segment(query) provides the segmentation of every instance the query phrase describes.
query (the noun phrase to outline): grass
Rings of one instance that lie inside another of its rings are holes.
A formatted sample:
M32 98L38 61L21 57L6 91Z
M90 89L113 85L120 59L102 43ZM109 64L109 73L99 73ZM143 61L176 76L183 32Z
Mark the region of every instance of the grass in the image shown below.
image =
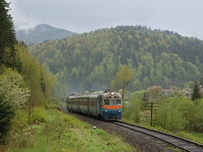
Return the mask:
M37 124L27 125L19 130L14 132L9 145L6 151L11 152L99 152L118 152L116 151L125 152L133 152L133 151L137 152L137 150L126 143L122 139L122 138L114 134L109 134L102 130L97 128L95 129L90 125L77 119L73 116L68 115L61 112L55 109L50 109L46 111L46 112L49 117L47 118L47 122L42 123L38 122Z
M202 144L203 142L203 133L199 133L191 132L187 132L190 134L200 140L201 140Z
M188 131L181 131L183 132L178 132L177 135L178 136L191 140L195 142L202 143L203 145L203 133L200 133Z

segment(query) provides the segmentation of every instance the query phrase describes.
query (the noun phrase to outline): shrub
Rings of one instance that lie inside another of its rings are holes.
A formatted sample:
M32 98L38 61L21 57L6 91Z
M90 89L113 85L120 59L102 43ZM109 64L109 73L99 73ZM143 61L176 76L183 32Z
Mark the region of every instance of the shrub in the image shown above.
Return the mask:
M142 103L141 105L141 100L137 98L133 97L127 104L125 103L124 102L123 114L123 118L128 120L133 121L137 123L141 122L140 121L140 114Z
M26 126L28 122L28 116L27 112L22 110L18 110L16 113L15 117L14 118L13 120L12 118L12 127L14 131L16 131L20 130Z
M159 110L156 112L154 124L156 126L161 126L161 127L170 131L180 131L184 129L185 127L186 121L182 114L177 107L178 103L177 99L175 98L169 98L167 99L162 101L159 105Z
M30 118L30 123L47 122L48 120L48 118L47 113L45 109L41 107L37 107L35 108L34 108Z

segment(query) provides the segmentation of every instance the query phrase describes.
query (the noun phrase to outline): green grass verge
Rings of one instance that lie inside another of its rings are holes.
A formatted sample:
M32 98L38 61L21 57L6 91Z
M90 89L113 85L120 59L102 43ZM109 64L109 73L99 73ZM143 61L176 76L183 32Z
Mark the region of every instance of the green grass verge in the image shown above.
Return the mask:
M46 112L49 117L45 120L48 122L44 123L39 122L36 124L28 125L19 130L14 132L8 147L8 152L107 152L105 151L112 152L132 152L137 150L126 143L121 139L123 138L113 134L109 134L102 130L97 128L95 129L90 125L77 119L73 116L68 115L61 112L55 109L50 109L46 111Z

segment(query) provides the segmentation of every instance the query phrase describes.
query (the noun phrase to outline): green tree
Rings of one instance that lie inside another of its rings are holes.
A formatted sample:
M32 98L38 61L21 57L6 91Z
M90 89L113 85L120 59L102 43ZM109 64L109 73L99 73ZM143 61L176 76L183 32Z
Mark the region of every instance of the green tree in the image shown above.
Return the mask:
M40 64L39 64L34 56L32 56L29 54L24 46L20 44L17 44L16 47L22 62L22 74L24 78L25 83L29 88L30 92L30 96L28 100L28 118L30 118L33 108L37 106L43 106L45 105L47 101L43 93L42 89L41 80L42 76L42 72Z
M95 83L100 82L100 83L103 82L105 79L105 75L104 68L102 64L98 65L100 66L95 66L94 70L93 70L89 76L89 78L90 82L94 83L97 82Z
M199 83L196 81L194 85L191 97L191 100L194 101L195 99L199 99L202 98L202 94L201 96L200 90Z
M133 78L133 74L131 70L128 68L126 64L124 66L123 64L121 68L116 74L115 80L111 80L116 82L121 86L122 90L122 101L124 98L124 94L127 87L129 83L132 79ZM112 87L114 87L113 85Z
M143 84L144 88L146 88L150 85L150 81L148 77L146 75L143 79Z
M143 89L142 88L142 84L139 79L137 79L133 82L133 86L136 91L139 90Z
M11 129L11 121L14 116L15 112L14 107L11 103L7 102L5 102L3 97L1 95L0 98L0 144L6 144L8 140L7 141L9 132Z
M181 112L182 117L185 121L185 128L183 129L191 130L195 123L194 123L190 120L194 119L194 113L197 113L194 110L194 105L193 101L190 100L185 98L186 97L182 97L178 98L178 100L177 107L179 112Z
M156 112L154 121L153 125L155 126L159 126L165 129L172 131L180 131L184 129L185 127L186 120L182 117L182 114L180 110L179 112L177 98L168 98L164 100L161 101L159 105L159 110Z
M110 84L111 88L116 89L114 90L119 90L119 86L120 87L117 79L115 79L111 81Z
M203 100L201 99L197 99L193 101L193 105L190 109L190 117L189 121L191 130L198 132L202 132L203 130L203 115L202 111L203 107Z
M30 92L30 97L28 101L29 106L30 110L30 114L33 107L38 106L44 106L46 105L48 101L57 103L59 99L63 99L67 96L64 97L65 92L67 95L67 91L64 87L57 79L46 67L47 66L43 67L37 61L35 57L30 54L23 45L19 44L16 45L17 52L19 55L20 59L22 63L22 73L25 83L29 88Z
M162 87L160 86L152 86L147 88L147 94L148 92L150 102L157 102L157 100L160 96L162 94L160 94L162 90Z
M0 30L0 64L4 64L8 67L15 67L16 65L16 51L14 47L14 46L17 42L16 40L15 33L13 25L12 18L10 14L8 14L10 9L9 8L9 2L8 4L5 0L1 0L0 3Z
M122 111L124 111L123 115L124 119L125 119L136 122L137 123L141 122L140 121L141 115L140 117L140 112L142 108L142 102L138 97L137 99L134 95L127 104L125 102L124 106L124 110Z
M193 87L195 83L194 81L188 81L190 82L186 82L184 87L187 88L188 87L189 88L193 88Z
M137 91L133 93L131 98L136 98L142 100L144 96L145 90L141 90Z

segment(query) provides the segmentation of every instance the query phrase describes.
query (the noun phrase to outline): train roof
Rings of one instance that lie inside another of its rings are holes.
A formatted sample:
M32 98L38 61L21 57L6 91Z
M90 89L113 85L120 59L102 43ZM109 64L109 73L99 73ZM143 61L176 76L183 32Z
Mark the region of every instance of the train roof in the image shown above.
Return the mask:
M97 98L98 97L111 95L112 91L113 93L114 94L120 97L118 98L122 98L121 97L120 93L117 92L113 90L109 89L108 89L103 92L102 93L99 91L94 92L88 95L86 93L85 95L75 94L77 95L73 94L69 95L68 99L69 98Z
M88 97L92 98L96 98L101 95L81 95L79 96L75 95L71 95L67 98L90 98Z

